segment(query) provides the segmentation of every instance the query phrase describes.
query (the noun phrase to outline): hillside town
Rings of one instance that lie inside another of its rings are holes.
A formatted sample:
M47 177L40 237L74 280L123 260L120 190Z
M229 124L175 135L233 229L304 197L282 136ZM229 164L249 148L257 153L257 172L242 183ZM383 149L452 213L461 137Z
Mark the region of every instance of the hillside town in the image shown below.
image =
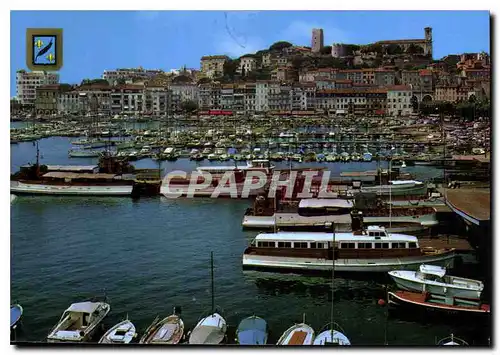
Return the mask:
M276 42L268 48L233 59L225 55L209 55L201 57L199 70L183 68L166 72L160 69L126 68L104 71L100 79L85 79L78 85L60 83L58 73L18 71L16 77L17 96L11 100L11 112L14 117L41 118L60 115L83 115L91 113L106 116L122 115L126 117L142 116L161 117L171 114L192 113L211 115L248 115L260 113L272 115L385 116L407 116L420 112L434 113L437 108L466 117L467 113L489 115L490 85L490 57L486 52L448 55L440 59L433 59L432 27L425 27L422 39L385 40L366 45L334 43L325 47L323 29L312 29L311 47L297 46L287 42Z

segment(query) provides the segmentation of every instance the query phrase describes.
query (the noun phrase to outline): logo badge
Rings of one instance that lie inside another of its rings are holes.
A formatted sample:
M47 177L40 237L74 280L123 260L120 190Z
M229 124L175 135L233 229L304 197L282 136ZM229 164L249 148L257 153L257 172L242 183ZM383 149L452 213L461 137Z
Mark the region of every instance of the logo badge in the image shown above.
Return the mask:
M29 28L26 32L27 56L26 61L27 67L33 71L57 71L62 67L63 61L63 30L54 28Z

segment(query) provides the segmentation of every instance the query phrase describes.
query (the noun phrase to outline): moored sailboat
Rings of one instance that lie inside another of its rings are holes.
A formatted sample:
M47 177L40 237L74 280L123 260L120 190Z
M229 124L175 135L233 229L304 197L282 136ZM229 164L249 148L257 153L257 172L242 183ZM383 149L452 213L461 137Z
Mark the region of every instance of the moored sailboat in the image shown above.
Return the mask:
M331 323L324 327L327 328L318 334L315 339L313 345L351 345L350 341L344 333L345 332L338 324L334 322L334 295L335 287L334 283L335 277L335 253L332 259L332 271L331 310ZM335 245L335 224L332 225L333 231L333 245Z
M213 344L213 345L222 343L226 339L227 325L226 321L220 313L216 311L214 299L214 280L213 251L211 254L211 266L212 306L210 314L200 319L196 326L189 335L189 344Z

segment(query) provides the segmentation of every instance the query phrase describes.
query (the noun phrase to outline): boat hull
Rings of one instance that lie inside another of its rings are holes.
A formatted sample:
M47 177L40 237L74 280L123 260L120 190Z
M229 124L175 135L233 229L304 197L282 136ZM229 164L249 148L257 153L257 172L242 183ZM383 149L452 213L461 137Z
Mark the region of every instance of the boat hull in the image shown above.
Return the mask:
M222 316L217 313L215 313L200 320L196 326L191 333L189 339L189 344L210 344L214 345L219 344L223 342L225 338L227 329L227 325L225 320Z
M99 341L100 344L127 344L131 342L134 338L136 333L136 329L132 322L126 320L117 324L107 331L102 337ZM126 334L118 338L113 336L115 332L120 329L126 330Z
M486 304L482 304L474 301L466 303L466 300L454 299L455 304L446 304L445 300L441 301L431 294L427 294L405 291L398 291L394 292L388 292L388 301L389 305L394 306L431 311L443 313L458 314L483 315L490 314L490 306Z
M59 185L37 184L33 184L18 182L11 182L11 193L15 194L34 195L45 195L86 196L132 196L133 185L103 186L81 185Z
M353 272L374 273L388 272L394 270L409 269L416 270L424 263L430 263L437 265L445 266L452 269L454 265L455 253L452 251L437 255L429 255L399 258L385 259L339 259L335 260L335 271L349 273ZM243 254L243 268L261 270L287 270L293 272L309 271L320 272L332 272L332 261L327 259L282 257Z

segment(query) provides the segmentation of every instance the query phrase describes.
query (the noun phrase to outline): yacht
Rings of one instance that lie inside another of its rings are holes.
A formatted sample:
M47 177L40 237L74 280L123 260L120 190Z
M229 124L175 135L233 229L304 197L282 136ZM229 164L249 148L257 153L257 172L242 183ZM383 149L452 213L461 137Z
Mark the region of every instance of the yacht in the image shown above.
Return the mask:
M54 328L52 329L47 338L47 342L80 342L89 341L106 315L110 312L110 305L104 302L81 302L72 304L63 314L60 320Z
M259 234L243 252L242 263L244 268L298 271L332 271L332 256L335 255L335 270L341 272L388 272L393 270L418 268L422 263L433 263L453 267L455 255L454 249L420 248L417 237L408 235L388 233L383 227L368 226L367 229L346 233L336 233L334 245L332 239L332 233L314 232L283 232Z

